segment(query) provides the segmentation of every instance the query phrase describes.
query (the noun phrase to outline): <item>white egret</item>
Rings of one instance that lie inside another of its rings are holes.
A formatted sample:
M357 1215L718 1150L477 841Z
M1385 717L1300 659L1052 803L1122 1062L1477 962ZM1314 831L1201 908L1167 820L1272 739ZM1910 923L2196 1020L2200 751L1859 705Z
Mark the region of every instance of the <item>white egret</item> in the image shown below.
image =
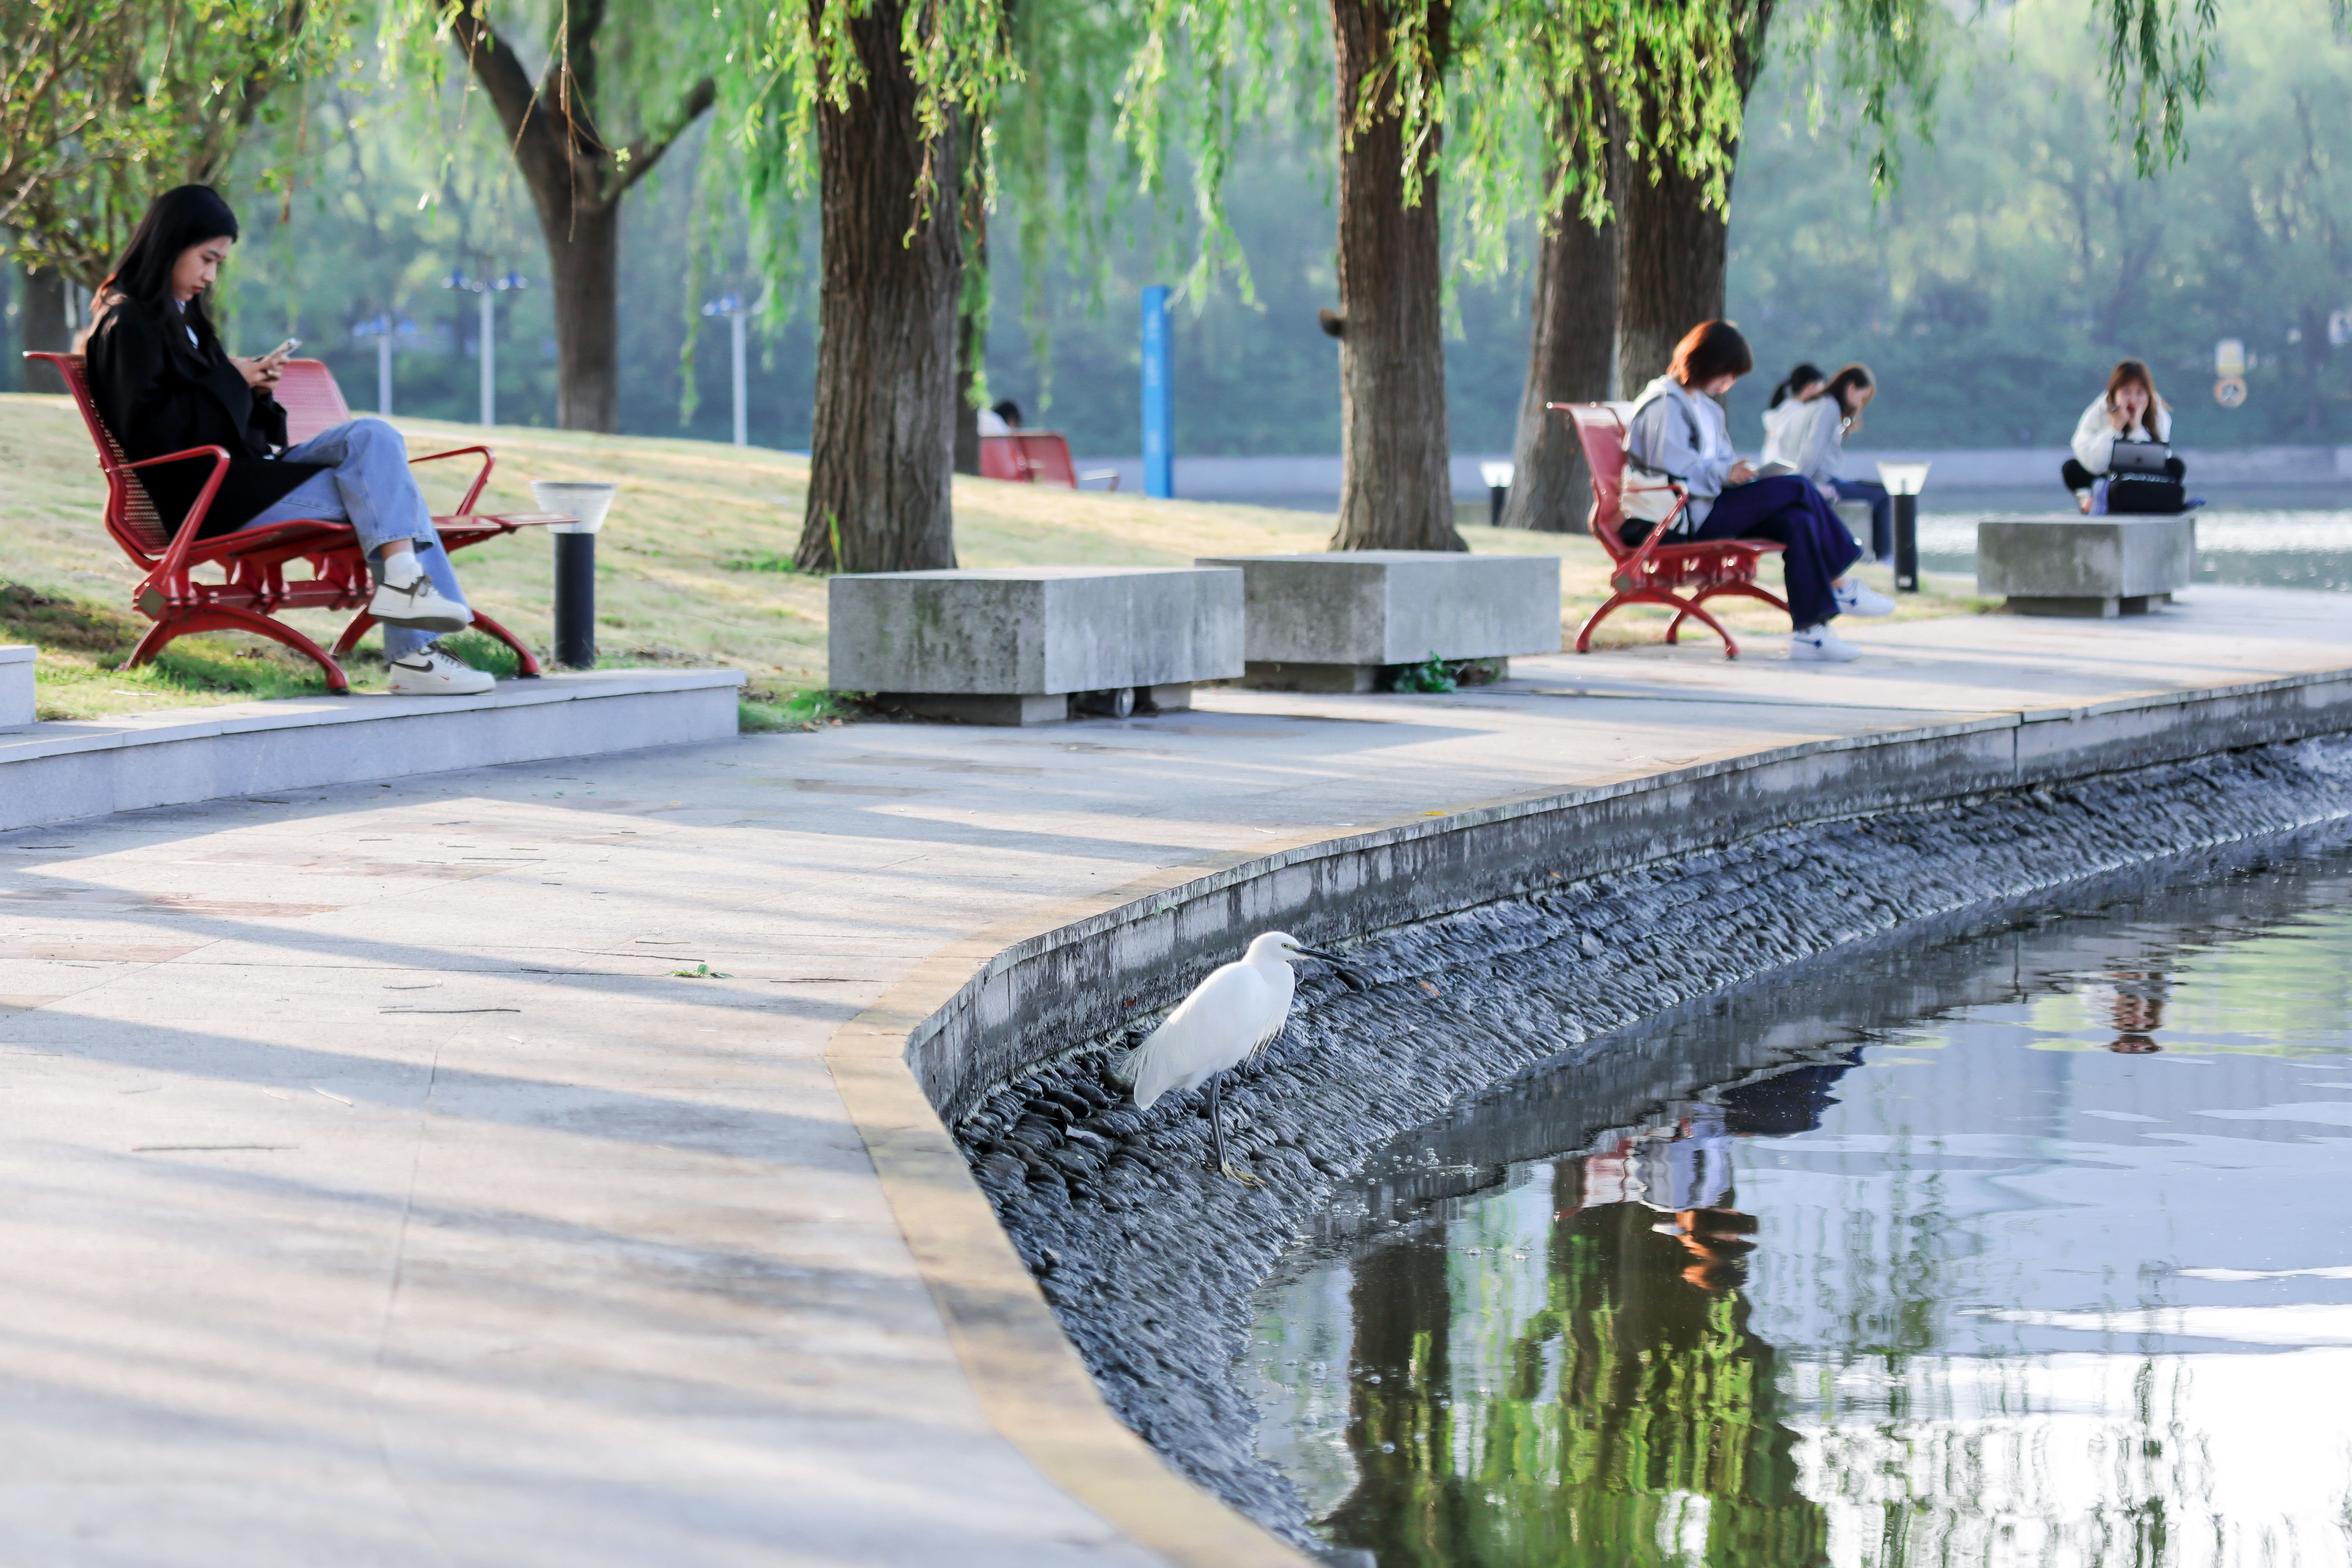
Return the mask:
M1294 955L1338 963L1337 956L1304 946L1286 932L1268 931L1254 939L1242 960L1221 966L1203 980L1128 1058L1125 1066L1138 1108L1148 1108L1165 1092L1209 1084L1213 1137L1219 1171L1249 1185L1258 1185L1260 1179L1234 1166L1227 1155L1222 1124L1220 1077L1273 1039L1284 1027L1297 983L1290 963Z

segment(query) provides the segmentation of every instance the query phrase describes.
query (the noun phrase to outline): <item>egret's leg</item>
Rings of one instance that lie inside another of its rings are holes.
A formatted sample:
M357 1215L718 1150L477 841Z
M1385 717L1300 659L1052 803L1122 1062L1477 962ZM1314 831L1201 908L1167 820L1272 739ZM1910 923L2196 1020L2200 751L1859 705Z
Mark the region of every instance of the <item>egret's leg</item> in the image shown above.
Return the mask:
M1218 1171L1252 1187L1262 1184L1260 1179L1234 1165L1228 1156L1222 1124L1221 1082L1223 1074L1217 1073L1209 1078L1210 1101L1213 1139Z

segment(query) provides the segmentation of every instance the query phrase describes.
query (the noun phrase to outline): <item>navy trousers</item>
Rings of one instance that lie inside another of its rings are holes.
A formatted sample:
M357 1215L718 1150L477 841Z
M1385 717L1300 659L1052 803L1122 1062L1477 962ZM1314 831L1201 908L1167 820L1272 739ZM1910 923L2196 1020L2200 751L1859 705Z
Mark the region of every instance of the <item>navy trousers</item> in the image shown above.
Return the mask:
M1793 627L1801 629L1822 625L1840 614L1831 584L1859 560L1862 549L1810 481L1800 475L1779 475L1728 488L1717 499L1706 520L1687 538L1701 542L1727 539L1764 539L1784 543L1783 571Z
M1894 554L1893 515L1892 498L1882 483L1875 481L1849 479L1840 477L1830 481L1842 500L1865 500L1872 508L1872 539L1870 552L1872 558L1881 563L1891 562Z

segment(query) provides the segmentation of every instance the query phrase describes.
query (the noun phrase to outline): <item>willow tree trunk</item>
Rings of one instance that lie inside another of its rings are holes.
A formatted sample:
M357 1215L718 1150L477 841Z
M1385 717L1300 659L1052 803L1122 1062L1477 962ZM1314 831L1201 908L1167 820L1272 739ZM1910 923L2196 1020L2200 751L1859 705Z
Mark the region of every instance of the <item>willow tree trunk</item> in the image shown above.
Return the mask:
M1738 145L1735 139L1725 145L1724 208L1711 208L1706 201L1706 180L1685 173L1671 159L1631 168L1620 152L1610 173L1620 220L1619 242L1617 364L1619 391L1629 398L1666 370L1677 342L1701 321L1720 318L1725 312L1729 197ZM1743 104L1761 67L1773 0L1749 0L1739 17L1739 45L1733 66ZM1646 112L1639 106L1621 106L1621 112Z
M591 203L560 188L537 203L549 258L558 356L557 426L562 429L611 433L619 431L617 330L621 202ZM541 195L533 182L533 196Z
M866 72L844 110L822 100L818 112L823 258L810 488L796 563L806 570L866 572L936 569L954 566L951 496L960 363L958 323L962 267L953 148L936 148L940 184L925 204L917 194L929 152L915 115L918 92L900 46L902 0L879 0L847 26Z
M19 272L18 346L21 351L63 353L70 349L72 333L67 321L67 286L63 275L52 268L27 268ZM19 386L24 392L62 394L68 391L62 376L46 362L20 360Z
M1705 203L1705 181L1686 174L1670 163L1662 168L1635 168L1619 186L1616 357L1619 388L1629 398L1667 370L1675 344L1696 325L1724 314L1728 218Z
M1614 358L1617 308L1617 229L1614 220L1595 228L1576 211L1581 196L1570 194L1557 218L1557 231L1542 239L1533 294L1529 359L1514 446L1514 472L1501 522L1507 528L1568 532L1584 527L1591 505L1590 473L1572 422L1548 404L1597 402L1608 398Z
M1383 71L1393 17L1381 0L1331 0L1337 54L1341 139L1338 257L1343 473L1335 549L1467 550L1454 523L1444 376L1438 197L1439 137L1432 129L1423 150L1419 201L1408 206L1402 120L1390 104L1361 127L1355 119L1367 79ZM1443 39L1451 22L1446 5L1431 5L1431 36Z

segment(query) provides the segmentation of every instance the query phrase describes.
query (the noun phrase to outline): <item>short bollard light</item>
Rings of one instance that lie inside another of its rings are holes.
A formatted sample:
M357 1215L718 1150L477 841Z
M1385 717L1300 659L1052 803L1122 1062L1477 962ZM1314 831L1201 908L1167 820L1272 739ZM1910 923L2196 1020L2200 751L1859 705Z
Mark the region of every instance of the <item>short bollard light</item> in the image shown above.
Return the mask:
M554 542L554 595L555 658L558 664L575 668L590 668L595 665L595 540L618 489L609 482L531 481L533 495L541 510L568 515L572 521L548 525Z
M1876 465L1881 482L1892 497L1895 555L1894 584L1898 592L1916 592L1919 590L1916 533L1917 499L1924 488L1931 463L1922 462L1880 462Z
M1512 462L1481 462L1480 467L1481 478L1489 489L1490 510L1489 525L1499 528L1508 491L1514 480L1515 468Z

